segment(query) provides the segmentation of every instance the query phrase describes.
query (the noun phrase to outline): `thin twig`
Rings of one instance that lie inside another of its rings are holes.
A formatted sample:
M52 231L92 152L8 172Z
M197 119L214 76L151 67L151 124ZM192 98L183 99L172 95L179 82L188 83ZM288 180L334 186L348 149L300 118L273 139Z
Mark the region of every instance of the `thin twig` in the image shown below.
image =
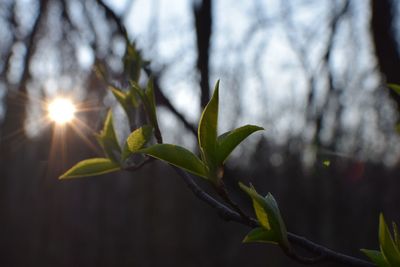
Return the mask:
M141 168L151 162L154 161L154 158L146 157L144 160L137 164L131 165L124 168L124 170L129 171L135 171Z
M246 220L251 221L251 219L248 215L244 213L238 204L230 197L227 189L226 188L225 184L222 180L219 182L219 186L216 186L215 188L219 196L237 212L242 218Z

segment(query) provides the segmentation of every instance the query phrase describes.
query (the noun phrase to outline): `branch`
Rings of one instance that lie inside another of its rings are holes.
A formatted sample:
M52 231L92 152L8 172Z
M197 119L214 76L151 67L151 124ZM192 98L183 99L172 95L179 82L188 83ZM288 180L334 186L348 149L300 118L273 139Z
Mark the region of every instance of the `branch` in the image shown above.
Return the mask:
M158 102L166 107L183 123L186 128L190 130L190 132L197 136L197 131L196 127L185 118L172 104L167 97L163 94L158 82L158 76L154 75L154 73L149 67L145 67L144 70L148 76L154 77L154 83L156 98ZM111 18L117 26L119 33L124 36L126 42L129 43L129 38L125 27L120 17L108 6L101 0L97 0L98 4L105 9L107 16Z
M203 189L196 184L191 175L179 168L171 165L171 166L181 177L189 188L194 194L198 198L206 203L213 208L217 210L217 212L224 220L229 221L234 221L248 226L253 228L258 226L258 222L253 219L249 220L245 220L240 214L224 205L204 191Z
M44 1L39 1L39 5L38 14L35 20L30 34L26 42L26 47L27 51L25 56L23 60L23 70L20 81L18 86L20 91L24 96L26 93L26 85L29 79L31 74L30 73L29 66L36 48L36 41L37 35L39 31L40 25L41 22L45 12L46 12L48 3L48 0L42 0Z
M129 40L127 32L120 17L108 6L101 0L97 0L97 3L105 10L106 14L106 16L111 18L114 22L116 25L118 30L125 39L126 42L129 43Z
M329 261L340 263L348 266L369 267L375 266L374 264L357 258L334 251L321 245L315 243L301 236L288 232L288 238L291 243L308 251L315 255L315 258L308 258L300 256L291 251L283 250L287 256L298 262L305 264L315 264L320 262ZM258 222L253 218L248 219L243 217L238 213L217 200L204 191L194 180L192 176L184 171L174 166L171 166L181 177L189 188L194 194L198 198L213 208L216 209L218 214L226 221L233 221L249 227L254 228L259 226Z
M197 136L197 127L196 127L191 123L179 112L165 95L161 89L158 80L158 75L154 75L154 73L149 67L145 67L144 69L146 73L149 77L154 77L154 80L153 78L156 100L156 102L168 108L183 124L194 136Z
M126 171L135 171L140 169L144 166L153 161L154 161L154 158L146 157L144 160L137 164L135 164L128 166L123 169Z

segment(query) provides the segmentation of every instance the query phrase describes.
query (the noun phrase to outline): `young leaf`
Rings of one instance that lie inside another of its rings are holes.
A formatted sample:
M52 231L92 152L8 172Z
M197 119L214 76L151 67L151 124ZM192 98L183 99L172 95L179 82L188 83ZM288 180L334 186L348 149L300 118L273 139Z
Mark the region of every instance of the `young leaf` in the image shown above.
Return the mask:
M271 230L268 230L264 228L260 227L259 227L251 230L246 236L243 241L243 243L256 242L261 242L277 244L279 242L275 232Z
M253 205L255 209L257 218L264 229L272 231L276 234L276 242L288 248L290 246L289 242L287 238L287 232L286 227L281 216L278 206L273 196L269 193L265 198L258 194L256 190L252 187L248 187L241 183L239 183L240 188L249 195L253 201ZM267 218L267 223L265 223L265 218ZM255 202L258 205L254 205ZM260 211L260 207L262 208ZM266 227L269 226L270 228Z
M390 266L380 251L364 249L361 249L361 250L366 256L370 258L371 261L375 264L380 267L390 267Z
M202 161L198 157L188 150L182 147L174 145L168 144L158 144L142 149L138 150L137 152L143 153L153 157L164 161L168 163L183 169L191 173L201 177L206 178L208 173L206 167Z
M141 68L143 64L143 61L141 57L140 53L136 48L136 47L135 43L131 43L127 45L127 47L126 52L124 56L124 68L130 76L131 80L135 81L139 81L140 77Z
M145 125L141 127L132 132L128 137L122 154L122 160L124 160L131 154L142 148L151 138L152 134L152 127L148 125Z
M131 80L130 83L130 90L134 96L134 94L135 94L139 96L141 98L142 102L146 102L143 100L146 100L146 97L144 92L141 88L137 82Z
M258 202L253 199L252 201L254 210L257 218L262 227L268 230L271 230L271 227L268 218L268 216L263 207Z
M381 250L382 253L387 260L390 265L395 266L400 266L400 253L398 248L394 242L388 228L383 216L383 214L380 214L379 223L379 238Z
M157 123L158 125L156 111L156 107L154 91L154 85L153 80L151 77L148 82L147 87L145 93L147 101L148 108L148 112L150 113L151 120L153 124L153 125L155 128Z
M217 138L217 165L223 164L234 149L245 139L251 134L255 132L261 130L265 130L261 127L250 125L246 125L231 131L225 133L221 135Z
M141 99L144 105L151 123L153 125L154 129L158 129L158 124L156 111L156 107L154 91L154 87L152 79L149 79L146 90L144 92L137 83L133 81L131 81L131 93L133 94L137 94Z
M61 179L77 178L82 177L93 176L107 173L119 170L120 169L119 165L107 158L93 158L91 159L87 159L80 162L71 168L61 176L58 178Z
M326 167L329 167L331 163L330 160L324 160L322 164Z
M97 138L104 151L109 158L115 162L119 162L119 158L121 151L121 149L118 142L114 128L112 120L112 113L110 109L105 120L104 126L102 131L101 131L100 135L97 136Z
M216 146L217 142L217 134L218 112L219 90L219 81L217 81L212 98L206 106L201 116L198 129L198 140L203 160L209 167L211 172L215 172L217 168Z
M139 97L136 92L134 92L131 90L129 90L126 94L126 103L127 101L128 105L132 105L135 109L136 108L139 106L140 103L139 102L138 96Z
M397 123L395 126L395 130L398 135L400 135L400 123Z
M127 114L129 109L129 108L128 104L126 100L126 95L122 90L118 88L113 86L109 86L109 88L113 94L114 96L123 108L124 109Z
M394 91L398 94L400 95L400 85L391 83L390 84L389 82L388 87Z
M394 235L394 241L397 246L397 247L400 252L400 237L397 225L395 222L392 222L392 224Z

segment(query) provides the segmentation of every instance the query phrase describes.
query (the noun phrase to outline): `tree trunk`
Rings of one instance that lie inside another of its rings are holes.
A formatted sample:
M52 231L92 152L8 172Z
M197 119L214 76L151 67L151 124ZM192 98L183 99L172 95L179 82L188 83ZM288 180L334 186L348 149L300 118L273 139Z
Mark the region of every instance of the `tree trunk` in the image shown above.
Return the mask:
M212 31L212 18L211 9L212 5L211 0L203 0L200 4L195 6L193 11L195 19L195 26L197 42L197 52L198 50L197 66L200 76L201 98L201 105L203 109L208 102L210 97L209 74L209 55L210 39Z
M371 21L371 32L372 32L376 55L378 63L378 68L387 83L393 83L400 84L400 57L398 49L398 44L395 37L394 24L394 16L392 6L393 4L391 0L372 0L371 7L372 16ZM391 90L390 93L391 97L395 100L399 110L400 106L400 96Z

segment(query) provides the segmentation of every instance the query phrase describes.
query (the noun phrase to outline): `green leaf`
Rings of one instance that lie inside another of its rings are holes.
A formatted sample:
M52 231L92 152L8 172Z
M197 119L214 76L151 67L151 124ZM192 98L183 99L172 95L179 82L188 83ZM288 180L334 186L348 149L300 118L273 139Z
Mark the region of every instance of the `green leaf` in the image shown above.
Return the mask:
M102 132L102 134L106 137L111 138L116 140L116 136L113 124L112 112L111 109L110 109L107 114Z
M264 228L260 227L259 227L251 230L246 236L243 241L244 243L255 242L260 242L276 244L278 243L278 240L275 232L271 230L268 230Z
M395 222L392 222L392 224L394 235L394 241L396 244L399 251L400 251L400 237L397 225Z
M380 251L364 249L361 249L361 250L366 256L370 258L371 261L375 264L380 267L390 267L390 266L383 255Z
M395 126L395 130L398 135L400 135L400 123L397 123Z
M139 107L139 101L137 93L131 90L129 90L126 95L126 102L130 105L131 105L135 108Z
M122 90L118 88L113 86L109 86L110 89L114 96L123 108L127 115L128 114L131 107L130 107L128 102L127 99L127 94L122 91Z
M263 207L258 202L253 199L252 201L254 210L257 218L262 227L263 227L268 230L272 229L271 228L268 218L268 216Z
M121 149L117 139L113 124L112 117L112 113L110 109L105 120L104 126L103 129L97 137L98 141L103 148L104 151L109 158L115 162L119 162L119 158L121 153Z
M198 131L198 140L201 153L203 160L208 166L212 175L211 179L217 179L214 177L217 169L217 158L216 154L217 138L218 111L219 91L219 81L217 81L212 98L206 106L202 113L199 124Z
M158 125L156 109L156 104L155 100L154 87L152 79L149 79L146 90L144 92L137 83L133 81L131 81L131 88L132 94L137 94L141 99L144 105L151 123L155 129L158 129Z
M145 94L147 99L148 111L151 115L151 120L154 126L156 126L157 122L156 107L155 97L154 90L154 85L153 80L151 77L148 82L147 87L145 91Z
M119 170L120 169L119 165L107 158L94 158L90 159L87 159L80 162L75 165L66 172L58 178L61 179L77 178L82 177L93 176L107 173Z
M221 135L217 139L217 164L223 164L234 149L245 139L250 135L255 132L260 130L264 130L264 128L258 126L250 125L246 125L231 131L229 131Z
M388 83L388 87L394 91L398 94L400 95L400 85L391 83Z
M126 52L124 56L124 69L130 76L131 80L135 81L139 81L140 77L141 68L143 64L143 60L141 57L140 53L136 48L136 47L135 43L129 43L127 46Z
M143 103L144 101L142 100L146 100L146 97L144 92L140 86L137 82L131 80L130 82L129 80L130 84L130 92L131 90L132 94L134 94L138 95L141 99Z
M139 150L140 149L151 139L152 133L153 128L149 125L145 125L141 127L132 132L127 138L123 153L122 154L122 160L124 160L131 154Z
M323 164L325 167L329 167L331 163L330 160L325 160L324 159Z
M400 253L398 248L394 242L388 228L383 216L383 214L380 214L379 223L379 238L381 250L382 253L387 260L390 265L395 266L400 266Z
M287 238L287 232L286 227L281 216L277 203L273 196L270 193L265 197L260 196L254 188L255 187L248 187L241 183L239 183L240 188L249 195L253 201L253 206L255 210L257 218L261 226L265 229L276 233L276 241L280 244L288 248L290 246L289 242Z
M205 178L207 178L207 171L206 167L202 161L198 157L188 150L182 147L170 144L157 144L137 151L159 159L178 167L184 169L189 172L198 176Z

